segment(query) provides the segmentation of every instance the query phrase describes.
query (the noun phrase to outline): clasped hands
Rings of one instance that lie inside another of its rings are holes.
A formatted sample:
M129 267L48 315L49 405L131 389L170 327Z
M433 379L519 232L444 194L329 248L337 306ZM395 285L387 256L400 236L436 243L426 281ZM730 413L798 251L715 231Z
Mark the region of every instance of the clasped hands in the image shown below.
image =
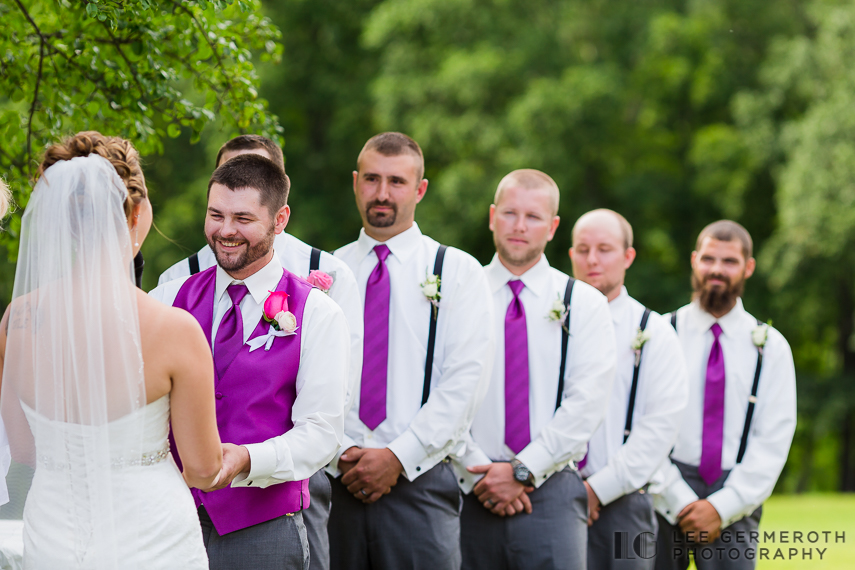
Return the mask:
M251 462L248 449L244 446L240 446L230 443L222 443L223 459L220 471L213 481L210 487L202 491L209 492L221 489L229 486L235 477L242 473L249 473L251 466Z
M361 448L354 446L346 450L341 456L338 462L338 466L342 473L341 481L355 498L366 504L374 503L384 495L390 493L392 487L396 485L399 477L403 471L403 467L400 461L389 448Z
M514 478L513 469L510 463L504 462L495 462L490 464L467 467L468 472L485 475L475 486L473 492L484 507L499 516L512 516L521 512L532 513L532 506L528 493L532 492L534 488L525 486Z
M688 504L677 516L678 521L681 531L687 535L691 542L706 544L713 542L719 535L721 531L721 518L713 505L704 498Z

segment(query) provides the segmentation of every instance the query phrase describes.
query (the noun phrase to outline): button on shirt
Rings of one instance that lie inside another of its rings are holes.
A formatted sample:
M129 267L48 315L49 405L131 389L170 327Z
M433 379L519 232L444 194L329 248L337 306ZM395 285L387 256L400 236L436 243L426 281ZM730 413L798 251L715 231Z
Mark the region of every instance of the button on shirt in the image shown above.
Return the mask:
M307 479L326 464L338 450L343 436L345 389L349 367L349 335L346 321L341 309L320 290L314 289L308 295L300 325L302 332L300 362L296 385L297 396L292 407L293 428L282 435L260 442L246 444L251 460L251 469L248 475L236 477L231 486L265 487L281 482ZM275 289L284 274L279 259L275 254L271 261L260 270L243 281L249 291L241 303L244 343L249 339L262 317L264 303L270 291ZM221 320L231 304L227 289L235 280L221 268L217 267L214 311L211 338L215 338ZM171 306L188 276L162 285L151 291L150 296Z
M645 307L629 295L623 286L620 293L609 305L615 332L617 351L617 365L615 381L605 420L590 441L586 465L581 471L603 505L607 505L622 496L635 491L647 484L674 445L680 421L688 399L688 388L684 358L677 336L668 319L654 312L650 313L645 331L650 338L643 344L631 433L624 445L623 441L636 355L633 346Z
M385 262L391 282L389 329L389 345L386 419L372 431L359 418L359 402L355 403L347 417L342 452L353 446L368 448L388 447L402 463L405 476L412 481L446 457L467 431L483 395L493 357L493 330L484 324L492 321L493 315L487 284L482 267L473 257L457 249L447 248L443 266L435 351L429 401L421 407L430 316L433 307L419 287L433 271L439 243L422 234L415 222L412 227L384 242L391 252ZM367 281L378 262L374 247L380 243L369 236L362 230L357 241L340 248L334 253L353 270L364 302ZM335 472L340 452L330 467Z
M333 277L334 281L328 293L330 298L341 307L347 321L350 334L350 368L347 398L347 410L353 403L353 390L358 388L361 374L363 350L363 319L362 300L353 273L347 265L327 252L322 252L319 261L319 269ZM275 236L274 249L282 267L293 274L303 277L308 276L312 246L283 231ZM158 282L159 287L173 280L190 276L189 260L185 258L172 266L160 275ZM216 265L215 255L207 244L197 253L200 270L204 270Z
M736 462L756 367L758 351L752 340L752 331L758 326L756 319L746 312L740 299L728 314L719 319L702 310L697 302L678 310L677 331L683 349L688 372L689 396L687 408L682 420L672 458L694 467L700 464L702 445L702 429L706 370L713 339L710 327L717 321L723 331L720 337L725 365L725 402L722 470L732 469L721 490L706 497L720 515L723 528L751 513L769 497L786 461L796 424L796 389L794 365L789 345L778 331L770 327L765 347L756 403L745 454L740 465ZM682 478L676 466L668 462L657 476L657 485L651 486L657 510L674 525L678 513L688 504L697 500L697 496Z
M555 301L563 299L569 276L549 266L543 255L535 266L519 277L525 285L519 296L524 306L528 336L530 432L532 440L516 457L532 472L537 487L573 460L580 460L585 456L587 442L604 418L615 372L615 344L613 327L606 297L589 285L577 280L574 286L570 307L570 328L563 398L560 408L556 411L561 355L562 328L560 323L548 318ZM505 372L504 343L500 340L496 344L490 383L484 402L476 416L464 448L455 456L453 464L461 489L468 493L481 476L469 473L465 467L509 460L516 456L504 440L505 406ZM505 313L513 297L508 281L517 278L496 257L485 267L493 305L493 327L498 339L504 338Z

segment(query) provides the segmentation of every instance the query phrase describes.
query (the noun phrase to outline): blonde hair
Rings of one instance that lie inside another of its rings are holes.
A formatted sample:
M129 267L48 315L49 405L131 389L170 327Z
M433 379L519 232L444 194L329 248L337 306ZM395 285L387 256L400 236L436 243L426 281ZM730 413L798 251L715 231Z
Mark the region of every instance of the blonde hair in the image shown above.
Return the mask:
M631 225L624 216L610 209L600 208L588 212L582 215L576 222L573 227L571 234L571 238L575 241L576 229L587 217L597 214L607 214L613 216L616 220L621 230L625 250L633 247L633 230Z
M8 186L2 178L0 178L0 221L4 218L9 210L12 204L11 194Z
M499 183L494 196L493 204L498 205L505 190L513 186L521 187L528 190L541 189L545 189L549 191L552 204L552 216L557 215L559 204L560 192L558 187L554 180L548 175L541 171L533 169L518 169L506 175Z
M103 157L111 163L120 177L124 182L128 192L128 197L125 201L124 206L126 215L130 217L134 206L138 204L147 197L147 193L141 168L139 153L129 141L119 137L107 136L95 131L85 131L68 138L63 142L52 145L47 149L36 178L40 176L51 166L57 162L72 159L76 157L84 157L94 153Z

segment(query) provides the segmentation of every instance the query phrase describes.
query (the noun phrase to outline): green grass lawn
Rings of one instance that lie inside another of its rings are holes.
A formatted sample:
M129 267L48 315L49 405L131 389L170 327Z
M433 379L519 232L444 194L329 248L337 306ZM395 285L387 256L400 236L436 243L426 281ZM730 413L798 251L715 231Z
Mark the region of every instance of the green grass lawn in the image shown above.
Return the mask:
M758 549L758 570L820 569L825 570L852 570L855 566L855 494L810 494L774 496L765 503L760 526L761 543ZM763 533L775 531L775 543L763 541ZM808 543L807 538L811 531L819 533L819 541L813 544ZM789 543L780 543L780 531L788 531ZM803 536L802 543L793 542L793 534L799 530ZM768 548L769 560L761 559L759 553L764 548ZM835 542L835 533L845 533L845 541ZM803 550L812 549L812 559L803 556ZM772 559L779 548L785 559ZM789 558L791 548L798 549L796 557ZM827 544L822 531L831 531ZM826 549L821 560L817 549Z

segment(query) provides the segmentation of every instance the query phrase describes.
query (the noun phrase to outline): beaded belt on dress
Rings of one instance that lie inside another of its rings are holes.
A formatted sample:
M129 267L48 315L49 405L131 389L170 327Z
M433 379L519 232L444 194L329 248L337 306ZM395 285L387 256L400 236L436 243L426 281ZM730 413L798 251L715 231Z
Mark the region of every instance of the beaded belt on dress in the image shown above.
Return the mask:
M167 442L161 450L153 452L145 452L141 456L131 459L123 457L112 458L110 464L112 468L119 468L139 466L148 466L157 464L167 459L170 450ZM58 462L49 456L42 455L38 457L38 464L50 471L58 471L63 468L67 467L67 463Z

